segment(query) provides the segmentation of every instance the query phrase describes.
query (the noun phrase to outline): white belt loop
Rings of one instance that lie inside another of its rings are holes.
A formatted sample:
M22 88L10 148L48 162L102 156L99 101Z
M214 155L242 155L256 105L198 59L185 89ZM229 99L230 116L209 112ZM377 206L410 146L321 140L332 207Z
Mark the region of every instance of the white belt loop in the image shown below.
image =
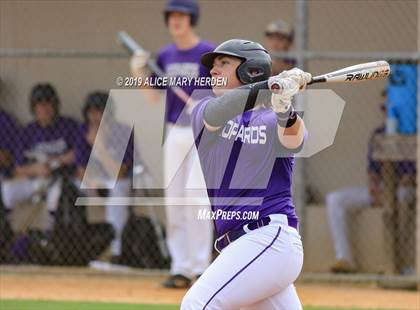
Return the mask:
M243 226L243 230L247 233L249 233L251 231L248 227L248 224L247 224Z
M273 214L269 215L270 220L270 224L268 225L275 224L279 224L283 226L288 226L288 219L286 215L282 214Z

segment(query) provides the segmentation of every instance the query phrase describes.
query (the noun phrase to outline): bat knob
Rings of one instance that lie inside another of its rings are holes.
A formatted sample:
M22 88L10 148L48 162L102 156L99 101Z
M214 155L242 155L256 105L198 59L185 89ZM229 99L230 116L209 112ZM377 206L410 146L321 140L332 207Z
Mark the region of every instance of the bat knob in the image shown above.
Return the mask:
M272 93L279 94L283 89L283 87L278 83L273 83L270 87L270 89Z

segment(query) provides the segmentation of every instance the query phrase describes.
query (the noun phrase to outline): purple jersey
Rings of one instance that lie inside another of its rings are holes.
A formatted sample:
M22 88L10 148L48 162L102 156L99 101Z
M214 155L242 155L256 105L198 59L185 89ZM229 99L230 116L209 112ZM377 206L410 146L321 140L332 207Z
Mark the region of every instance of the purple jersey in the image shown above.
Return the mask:
M206 105L211 98L204 98L194 109L192 115L192 125L209 198L211 202L213 211L220 209L224 211L259 211L259 218L274 214L284 214L288 216L289 224L296 227L298 221L292 199L291 186L294 161L293 153L282 146L279 141L277 131L277 119L275 113L270 109L259 109L252 111L248 111L228 121L224 127L215 132L210 132L205 129L203 123L203 115ZM231 220L216 219L215 223L217 234L221 235L232 229L237 229L252 220L229 219Z
M16 150L16 146L17 140L19 133L19 129L16 123L9 114L2 110L0 110L0 150L6 151L13 155L15 154ZM10 171L12 167L5 168L0 168L0 175L7 175L12 171Z
M63 154L68 151L74 148L78 125L76 121L70 118L58 116L52 125L45 128L40 126L36 121L31 123L24 127L21 133L18 144L18 151L16 154L16 162L18 166L31 162L45 162L49 157Z
M123 151L122 162L128 166L130 171L132 170L133 160L133 153L134 147L132 130L127 126L114 122L110 131L113 135L108 135L105 144L105 146L113 158L118 158ZM81 125L78 131L78 135L76 141L75 153L76 161L76 165L79 167L87 167L92 150L92 146L88 142L86 138L88 131L88 124L86 123ZM102 167L102 163L98 160L93 160L92 164L97 166L99 170L94 170L96 171L106 177L105 169Z
M200 63L200 59L202 54L213 51L215 47L212 43L202 40L197 45L190 49L186 50L178 49L174 43L166 46L159 51L157 59L157 63L164 72L167 77L187 77L191 78L206 77L210 77L209 70ZM165 121L182 125L190 125L190 117L186 112L182 113L186 104L169 88L167 92L165 116ZM181 88L190 96L195 89L207 89L210 87L196 86L192 85L182 86Z

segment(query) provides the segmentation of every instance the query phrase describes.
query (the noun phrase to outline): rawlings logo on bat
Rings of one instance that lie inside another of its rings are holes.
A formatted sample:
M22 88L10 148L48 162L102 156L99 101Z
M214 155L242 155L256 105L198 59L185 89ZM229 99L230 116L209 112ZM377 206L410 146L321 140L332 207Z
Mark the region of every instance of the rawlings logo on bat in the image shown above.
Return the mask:
M390 71L389 69L385 69L385 70L362 73L352 74L347 74L346 77L345 81L352 81L357 80L361 81L362 80L366 80L385 77L389 75Z

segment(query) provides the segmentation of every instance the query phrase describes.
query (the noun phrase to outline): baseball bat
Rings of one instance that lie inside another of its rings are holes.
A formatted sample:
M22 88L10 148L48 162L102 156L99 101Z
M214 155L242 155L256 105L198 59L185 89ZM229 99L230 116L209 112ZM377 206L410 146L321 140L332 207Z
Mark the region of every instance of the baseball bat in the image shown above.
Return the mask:
M318 83L339 83L337 82L347 83L360 82L370 80L381 79L389 76L391 71L388 62L382 60L373 62L359 64L347 67L331 72L316 76L312 78L308 85Z
M120 31L117 36L117 42L123 46L132 56L137 52L146 52L129 34L124 31ZM159 77L163 77L166 75L163 71L157 64L155 60L149 57L147 61L147 65L150 70L154 74ZM171 87L171 89L184 103L188 103L189 96L182 88L175 86Z
M122 45L131 55L135 54L137 52L145 52L145 50L129 35L124 31L120 31L118 34L117 39L118 43ZM157 64L155 60L151 58L149 58L147 62L147 65L152 72L153 73L158 76L164 76L164 72L161 69Z

